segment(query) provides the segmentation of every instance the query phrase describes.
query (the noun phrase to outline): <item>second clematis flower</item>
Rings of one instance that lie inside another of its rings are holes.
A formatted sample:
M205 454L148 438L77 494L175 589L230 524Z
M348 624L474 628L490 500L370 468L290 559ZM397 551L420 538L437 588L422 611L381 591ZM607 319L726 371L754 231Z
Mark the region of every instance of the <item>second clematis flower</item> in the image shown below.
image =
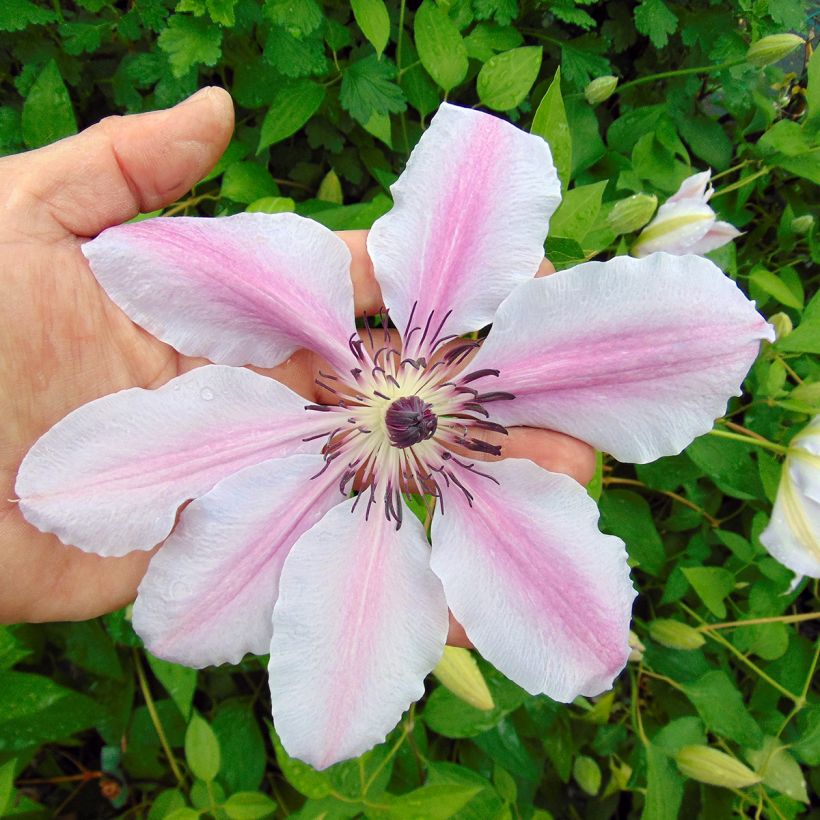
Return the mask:
M356 329L347 248L339 238L315 222L293 215L244 214L220 219L158 218L109 229L83 247L93 272L112 300L135 322L182 353L212 361L153 390L129 389L79 407L36 442L21 465L15 491L28 521L87 551L113 556L165 543L153 558L134 605L133 625L153 654L191 667L238 661L247 653L270 654L270 682L275 726L288 753L321 768L363 752L382 739L424 689L423 680L440 659L448 630L448 605L482 655L529 692L565 701L607 690L629 656L629 621L634 596L623 541L599 532L597 508L580 484L521 459L478 463L472 454L499 453L485 438L515 424L548 427L582 439L622 460L643 462L678 452L722 414L771 329L735 284L707 259L664 255L590 263L536 280L549 219L561 199L548 144L493 116L444 104L392 188L395 207L372 226L367 246L394 329ZM302 347L312 348L329 364L320 381L336 399L331 405L311 405L282 385L242 366L276 366ZM408 493L423 495L435 509L430 536L406 505ZM483 343L463 336L493 323Z
M678 255L689 254L705 254L727 243L742 233L728 222L717 221L715 213L707 203L714 192L710 182L711 169L689 177L682 182L678 191L661 206L653 219L641 232L631 250L632 255L640 258L655 252L665 252Z

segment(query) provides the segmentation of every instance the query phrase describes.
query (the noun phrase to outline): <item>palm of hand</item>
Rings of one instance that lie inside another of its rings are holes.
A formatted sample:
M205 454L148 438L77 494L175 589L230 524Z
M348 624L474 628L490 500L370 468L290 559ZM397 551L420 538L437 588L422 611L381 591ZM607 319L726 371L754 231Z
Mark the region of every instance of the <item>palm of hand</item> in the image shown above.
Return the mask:
M22 518L13 499L16 470L29 447L44 432L73 409L95 398L133 386L153 388L205 361L183 357L133 324L108 298L94 278L81 251L81 240L109 226L172 202L205 174L223 151L232 130L232 110L227 95L212 89L189 104L165 112L108 120L78 136L30 154L0 159L0 282L3 286L0 304L0 486L0 622L85 619L112 610L132 600L152 553L134 552L123 558L101 558L61 544L55 536L39 532ZM566 472L585 482L592 473L592 451L585 445L561 434L523 428L511 431L503 454L531 458L546 468ZM352 253L357 309L373 311L380 306L380 296L365 250L364 231L344 234ZM269 373L312 401L323 400L312 380L319 365L308 352L300 352Z

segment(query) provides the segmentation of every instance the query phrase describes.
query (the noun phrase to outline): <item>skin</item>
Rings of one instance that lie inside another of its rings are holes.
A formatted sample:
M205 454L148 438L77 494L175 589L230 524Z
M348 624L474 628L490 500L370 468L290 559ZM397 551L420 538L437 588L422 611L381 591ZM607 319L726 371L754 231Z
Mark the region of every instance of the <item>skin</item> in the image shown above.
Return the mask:
M21 460L37 438L76 407L101 396L133 386L154 388L207 361L184 357L134 324L110 301L93 276L80 250L82 243L108 227L175 202L211 169L228 144L233 128L233 105L226 91L210 87L170 110L105 119L82 133L36 151L0 159L0 420L0 623L83 620L117 609L132 600L153 552L135 552L121 558L103 558L83 552L27 524L14 501L14 482ZM585 484L594 472L594 453L586 444L556 432L516 427L502 443L502 457L528 457L546 469L569 474ZM383 303L366 249L364 230L340 233L353 254L352 275L357 311L375 312ZM308 351L300 351L279 367L266 372L312 401L329 401L313 382L322 361ZM452 621L450 643L469 645L463 630ZM545 260L539 276L554 271Z

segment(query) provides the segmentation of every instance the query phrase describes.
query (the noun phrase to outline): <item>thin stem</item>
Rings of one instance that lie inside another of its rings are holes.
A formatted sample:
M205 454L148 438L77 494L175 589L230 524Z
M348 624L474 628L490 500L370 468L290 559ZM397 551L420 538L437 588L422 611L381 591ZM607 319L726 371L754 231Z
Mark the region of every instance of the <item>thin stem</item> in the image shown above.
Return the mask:
M666 71L651 75L644 76L628 82L619 87L617 91L622 92L629 88L659 80L695 74L712 73L736 66L746 62L746 58L744 57L718 64Z
M728 169L718 173L712 176L711 179L712 182L725 176L729 175L742 168L750 164L756 160L747 159Z
M639 683L641 675L644 671L642 662L638 668L637 673L631 674L631 695L630 700L632 704L633 714L633 718L637 731L639 737L644 746L649 746L649 741L644 731L639 702Z
M139 684L148 712L172 771L179 785L184 786L184 777L174 756L158 714L138 652L135 648L132 653Z
M172 216L178 213L186 210L202 201L209 200L218 200L220 196L210 193L206 193L200 195L194 196L177 203L164 212L162 216Z
M373 772L363 787L362 795L363 799L367 794L380 773L396 753L408 735L413 725L415 704L410 707L407 720L403 723L402 732L387 754Z
M782 455L787 454L787 448L764 439L761 440L744 435L730 432L718 429L713 429L708 433L711 435L741 442L747 444L760 447Z
M715 199L725 194L740 188L754 181L765 174L769 173L770 170L767 166L757 172L717 191L713 194L712 199Z
M820 612L816 613L807 613L792 615L765 617L725 622L714 624L705 624L699 627L698 630L704 632L723 629L757 625L772 623L798 623L813 620L820 619Z
M817 643L812 662L801 692L800 700L796 702L789 714L784 720L775 736L779 738L789 723L806 705L808 692L816 670L820 656L820 639Z

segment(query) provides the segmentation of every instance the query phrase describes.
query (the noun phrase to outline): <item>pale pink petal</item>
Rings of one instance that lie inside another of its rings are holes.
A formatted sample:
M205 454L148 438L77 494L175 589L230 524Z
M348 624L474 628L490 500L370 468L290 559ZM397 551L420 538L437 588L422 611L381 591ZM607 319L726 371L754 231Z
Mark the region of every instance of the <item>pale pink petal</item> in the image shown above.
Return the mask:
M350 515L354 499L337 506L295 544L285 563L274 613L270 665L271 695L275 727L288 753L320 769L347 758L357 756L384 739L410 704L424 693L423 680L441 657L448 629L447 608L440 582L429 568L429 549L422 525L405 506L403 524L399 530L375 507L365 522L366 496Z
M439 335L460 334L489 324L498 305L517 283L533 277L542 259L548 221L560 202L560 185L546 141L529 134L496 117L469 109L443 104L412 153L405 171L391 188L396 203L390 212L376 221L368 237L368 247L387 307L396 326L404 332L413 311L412 324L423 328L432 312L431 335L449 310L453 310ZM410 341L419 342L421 330Z
M691 201L696 200L708 201L713 192L710 184L711 176L711 170L707 170L693 175L684 180L675 194L668 198L667 203L673 203L687 200Z
M281 384L247 370L220 366L206 366L186 373L154 391L134 387L85 404L61 420L34 444L21 464L15 489L25 518L41 530L54 533L64 542L101 555L114 556L151 548L170 532L180 504L211 489L219 480L259 461L299 452L318 452L323 442L301 440L323 429L322 414L304 411L305 400Z
M511 679L532 694L545 693L554 699L567 703L579 695L593 696L607 689L628 660L631 605L634 598L623 541L597 530L598 509L583 487L567 476L551 473L526 460L512 459L479 467L499 483L463 471L458 477L474 497L471 507L465 495L454 489L445 496L443 512L433 520L431 569L441 578L450 609L480 653Z
M339 369L350 368L347 340L355 329L349 251L342 240L316 222L291 214L248 213L222 218L157 218L111 228L82 247L94 274L114 302L136 323L186 356L204 357L220 364L271 367L285 360L296 348L306 347L319 352Z
M723 275L713 263L701 257L657 254L641 260L621 256L604 263L592 262L520 285L501 306L487 340L470 365L471 369L494 368L502 371L492 390L511 392L516 399L492 404L492 420L508 425L527 425L550 428L579 438L621 460L642 463L679 452L696 437L707 432L733 395L739 395L742 381L757 355L760 339L774 340L773 331L733 281Z
M155 656L196 668L228 662L237 664L246 653L268 654L272 635L272 614L277 595L281 568L292 545L330 509L345 499L339 488L338 470L322 471L324 463L321 455L297 455L253 465L219 482L213 489L186 507L175 530L152 560L140 586L133 612L133 626Z
M668 202L661 206L655 218L643 229L631 250L632 255L641 258L656 252L664 252L680 255L691 253L694 245L703 240L714 224L716 215L705 202L682 200L677 202Z
M707 233L698 241L692 244L689 249L690 253L701 255L709 252L724 245L742 234L743 233L729 223L721 221L717 221L712 225Z

